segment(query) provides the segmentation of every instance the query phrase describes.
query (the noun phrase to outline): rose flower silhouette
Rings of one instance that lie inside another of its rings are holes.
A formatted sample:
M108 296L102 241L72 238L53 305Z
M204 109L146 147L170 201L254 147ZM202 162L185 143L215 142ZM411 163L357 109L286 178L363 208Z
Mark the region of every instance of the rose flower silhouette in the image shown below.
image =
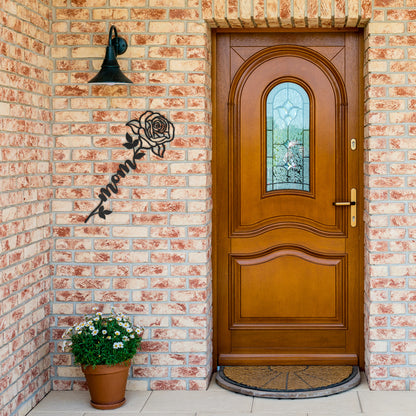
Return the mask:
M162 115L158 113L154 113L150 111L147 111L140 116L139 120L135 119L131 120L127 124L135 135L139 136L139 138L133 141L128 139L128 143L123 144L128 149L136 147L144 149L150 149L155 154L160 157L163 157L165 150L165 143L172 141L174 137L174 125Z

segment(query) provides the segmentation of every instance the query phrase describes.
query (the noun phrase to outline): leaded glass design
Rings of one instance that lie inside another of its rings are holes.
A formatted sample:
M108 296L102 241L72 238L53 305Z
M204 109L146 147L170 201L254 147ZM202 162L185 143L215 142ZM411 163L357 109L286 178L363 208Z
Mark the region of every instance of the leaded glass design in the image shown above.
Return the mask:
M268 95L266 103L267 155L267 170L266 191L283 190L297 190L310 191L310 158L309 139L310 101L307 92L298 84L291 82L284 82L275 86Z

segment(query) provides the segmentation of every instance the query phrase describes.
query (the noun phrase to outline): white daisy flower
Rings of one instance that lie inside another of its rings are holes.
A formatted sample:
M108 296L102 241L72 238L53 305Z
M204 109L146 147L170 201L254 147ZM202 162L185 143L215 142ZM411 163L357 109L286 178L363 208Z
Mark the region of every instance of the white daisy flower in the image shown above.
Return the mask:
M144 329L143 327L140 327L136 328L135 332L136 332L138 336L141 336L143 334L144 330Z
M65 338L69 336L72 330L73 329L68 329L63 333L62 338Z

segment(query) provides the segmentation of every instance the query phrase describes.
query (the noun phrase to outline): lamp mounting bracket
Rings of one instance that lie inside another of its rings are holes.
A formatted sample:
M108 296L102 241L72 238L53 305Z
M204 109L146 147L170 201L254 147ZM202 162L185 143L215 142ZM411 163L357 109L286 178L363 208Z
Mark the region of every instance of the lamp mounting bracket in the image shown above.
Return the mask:
M118 36L116 27L113 24L110 29L109 36L109 45L113 47L116 54L116 55L120 55L125 53L127 49L127 43L125 39L121 37ZM114 33L114 38L113 35L113 31Z
M119 36L116 40L116 54L119 55L123 54L126 52L127 48L127 43L125 39L120 37Z

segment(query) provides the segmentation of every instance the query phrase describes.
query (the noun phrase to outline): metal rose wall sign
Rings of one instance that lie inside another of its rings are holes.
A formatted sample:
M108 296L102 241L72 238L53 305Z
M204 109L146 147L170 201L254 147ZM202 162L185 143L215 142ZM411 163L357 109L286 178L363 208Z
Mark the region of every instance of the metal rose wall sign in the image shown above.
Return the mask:
M112 211L106 208L104 204L112 194L118 194L118 184L122 178L124 178L130 170L136 169L137 165L136 161L146 156L142 149L149 149L156 155L163 158L165 151L165 143L172 141L174 137L175 130L173 124L162 115L151 111L147 111L139 117L141 118L130 120L127 124L131 129L134 136L126 132L126 143L123 144L124 147L133 151L132 159L127 159L124 163L119 165L117 172L112 176L110 181L105 188L101 188L98 197L100 201L93 211L89 215L86 219L85 224L93 215L97 215L104 220Z

